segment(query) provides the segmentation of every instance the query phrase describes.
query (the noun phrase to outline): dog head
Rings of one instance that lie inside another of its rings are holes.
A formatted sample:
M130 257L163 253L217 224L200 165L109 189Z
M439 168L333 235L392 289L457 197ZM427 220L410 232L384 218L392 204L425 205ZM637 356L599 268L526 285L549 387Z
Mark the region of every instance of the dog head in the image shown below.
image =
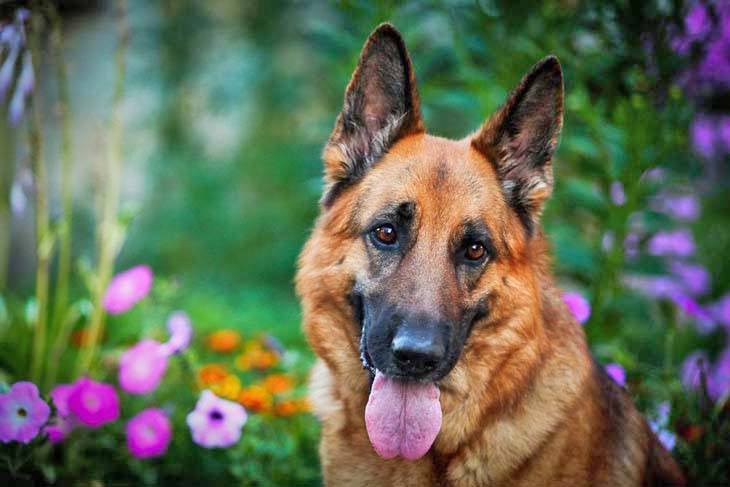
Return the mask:
M546 58L533 67L509 96L505 104L474 133L457 142L425 134L413 68L401 36L390 24L383 24L370 35L345 94L344 106L324 151L326 189L321 202L323 215L316 232L335 241L348 279L362 361L367 368L394 378L433 383L445 377L458 361L472 328L501 319L495 301L501 298L517 300L536 286L529 243L539 234L539 216L552 188L552 158L562 124L563 86L561 67L555 56Z

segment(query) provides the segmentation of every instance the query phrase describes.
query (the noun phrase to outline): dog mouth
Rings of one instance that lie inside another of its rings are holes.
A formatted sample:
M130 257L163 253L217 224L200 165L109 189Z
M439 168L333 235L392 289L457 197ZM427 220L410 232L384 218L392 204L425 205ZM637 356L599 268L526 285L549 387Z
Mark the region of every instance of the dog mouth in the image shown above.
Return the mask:
M378 455L386 460L400 456L409 460L415 460L421 458L430 450L441 428L442 414L439 389L435 382L423 382L388 376L375 367L367 349L363 332L360 343L360 358L363 365L372 375L373 379L365 412L365 423L370 442Z

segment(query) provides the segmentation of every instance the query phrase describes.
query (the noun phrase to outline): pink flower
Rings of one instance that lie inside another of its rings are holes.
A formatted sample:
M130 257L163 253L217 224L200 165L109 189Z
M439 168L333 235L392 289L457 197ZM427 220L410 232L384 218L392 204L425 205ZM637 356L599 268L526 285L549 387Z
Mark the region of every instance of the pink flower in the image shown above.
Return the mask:
M189 346L193 334L191 319L184 311L175 311L168 319L167 324L167 328L170 335L169 341L163 344L168 354L178 353L184 350Z
M574 317L580 324L584 324L590 316L591 312L590 304L588 302L579 292L565 292L563 295L563 300Z
M151 408L143 411L130 419L126 426L126 430L127 446L131 454L137 458L149 458L163 455L166 451L170 443L172 435L172 426L169 419L163 410L156 408Z
M158 386L167 368L168 356L167 348L155 340L145 339L130 348L121 355L119 366L119 382L122 389L131 394L144 394L154 391Z
M57 416L44 430L48 436L51 443L59 443L63 441L69 433L73 430L75 423L68 404L69 398L75 389L77 384L60 384L56 386L51 390L50 395L57 412Z
M22 381L14 383L8 392L0 395L0 442L7 443L11 441L16 441L27 444L36 437L49 418L50 414L50 407L40 398L38 388L31 382Z
M139 265L120 273L113 277L107 288L103 303L105 309L111 314L119 314L129 310L138 302L144 298L149 292L152 286L153 276L152 270L147 265Z
M99 427L107 423L115 421L119 418L120 410L119 399L116 391L111 385L94 381L87 378L83 378L76 381L76 386L68 399L68 403L69 411L84 425L94 428Z
M234 402L218 398L210 390L204 390L201 395L194 410L187 415L187 423L191 430L194 442L206 448L227 447L237 443L240 438L241 430L247 419L246 411L241 405Z
M616 363L610 363L606 365L605 364L604 369L609 376L620 386L625 386L626 380L626 375L625 370L620 364Z

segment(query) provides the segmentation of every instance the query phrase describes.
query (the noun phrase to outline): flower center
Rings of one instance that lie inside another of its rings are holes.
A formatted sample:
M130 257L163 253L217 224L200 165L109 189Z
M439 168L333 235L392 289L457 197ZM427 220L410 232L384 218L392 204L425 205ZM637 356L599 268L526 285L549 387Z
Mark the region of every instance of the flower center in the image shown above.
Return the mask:
M19 416L23 418L27 416L27 412L25 408L21 407L17 410L18 417Z
M83 398L84 405L89 412L94 413L98 412L101 406L100 401L98 397L92 394L86 394Z
M223 419L223 415L219 410L215 409L209 413L209 418L213 421L220 421Z

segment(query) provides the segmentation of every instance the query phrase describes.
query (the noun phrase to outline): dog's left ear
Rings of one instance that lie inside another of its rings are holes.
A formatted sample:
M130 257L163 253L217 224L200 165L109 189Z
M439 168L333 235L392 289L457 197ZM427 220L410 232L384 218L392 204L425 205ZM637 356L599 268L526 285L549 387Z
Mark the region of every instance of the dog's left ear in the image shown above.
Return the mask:
M532 232L537 223L544 204L552 192L553 180L551 159L556 146L562 125L563 107L563 79L561 65L556 57L549 56L535 65L511 94L505 104L485 123L472 140L472 145L486 156L495 168L507 200L517 213L528 231Z
M406 135L424 131L413 67L402 37L392 24L384 23L373 31L363 47L358 64L346 89L343 108L336 121L334 129L324 150L326 188L322 199L323 206L329 206L342 190L359 179L400 138Z

